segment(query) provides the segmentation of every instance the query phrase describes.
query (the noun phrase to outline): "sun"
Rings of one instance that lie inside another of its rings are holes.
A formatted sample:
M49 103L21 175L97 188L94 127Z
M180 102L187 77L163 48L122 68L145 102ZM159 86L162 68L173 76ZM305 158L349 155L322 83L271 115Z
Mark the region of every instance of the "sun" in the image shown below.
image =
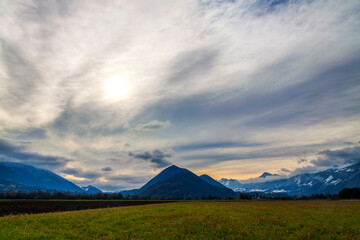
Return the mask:
M105 90L106 96L110 99L114 101L118 101L124 99L130 95L131 89L129 82L125 79L121 77L117 76L110 78L105 84Z

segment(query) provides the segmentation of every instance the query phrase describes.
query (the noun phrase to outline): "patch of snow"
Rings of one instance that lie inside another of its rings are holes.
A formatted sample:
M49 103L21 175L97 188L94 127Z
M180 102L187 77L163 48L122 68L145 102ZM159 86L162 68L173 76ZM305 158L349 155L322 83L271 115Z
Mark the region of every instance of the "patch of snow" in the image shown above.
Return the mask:
M329 184L331 184L336 185L341 182L341 179L338 179L333 181Z
M354 171L354 170L350 168L346 170L346 172L350 172Z
M288 192L286 190L282 189L280 190L273 190L272 193L279 193Z
M268 189L263 190L265 189L251 189L250 192L264 192Z
M246 192L246 189L244 188L237 188L233 189L235 192Z
M333 179L333 176L331 174L325 181L325 183L327 183Z
M305 183L298 186L310 186L310 188L313 184L313 183L311 180L309 183Z

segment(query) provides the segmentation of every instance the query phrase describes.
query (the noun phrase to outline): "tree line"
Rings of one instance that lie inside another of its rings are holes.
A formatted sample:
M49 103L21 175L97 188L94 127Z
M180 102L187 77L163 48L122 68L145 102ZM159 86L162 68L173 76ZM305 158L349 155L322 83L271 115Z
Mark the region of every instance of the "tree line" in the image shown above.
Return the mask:
M99 193L95 194L79 193L59 191L45 191L41 190L31 191L19 191L15 189L0 192L0 199L65 199L102 200L122 200L120 199L147 200L151 199L154 200L166 200L162 198L135 195L131 196L127 194L125 196L120 193ZM327 194L314 194L307 196L292 196L268 194L263 193L259 192L245 193L238 193L237 196L222 198L220 199L229 200L237 200L244 199L242 200L262 199L285 200L330 199L336 200L337 199L360 199L360 188L343 188L339 193L335 194L325 193ZM188 200L215 200L220 198L213 196L203 196L198 198L186 197L181 199ZM170 199L172 198L165 198Z

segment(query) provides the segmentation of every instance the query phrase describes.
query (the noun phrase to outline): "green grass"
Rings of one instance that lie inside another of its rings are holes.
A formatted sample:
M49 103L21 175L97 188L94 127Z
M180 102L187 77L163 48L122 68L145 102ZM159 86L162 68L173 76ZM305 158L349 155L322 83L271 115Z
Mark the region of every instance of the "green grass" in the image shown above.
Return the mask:
M32 215L9 216L0 218L0 239L360 239L360 201L252 201L248 202L179 202L151 205L90 210Z

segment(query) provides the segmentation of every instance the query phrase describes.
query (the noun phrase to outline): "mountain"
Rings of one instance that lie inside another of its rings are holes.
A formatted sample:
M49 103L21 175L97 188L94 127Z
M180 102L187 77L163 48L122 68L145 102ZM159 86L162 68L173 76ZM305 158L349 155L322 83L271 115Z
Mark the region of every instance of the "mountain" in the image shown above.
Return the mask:
M169 167L163 170L163 171L153 178L138 190L143 191L150 187L150 186L154 184L165 180L177 174L185 172L190 172L189 170L182 168L180 168L174 165L173 165Z
M243 183L234 179L221 179L220 182L226 186L236 191L245 192L283 193L290 195L309 195L319 193L338 193L342 188L360 187L360 163L358 163L344 168L334 168L316 173L308 174L301 174L285 179L281 179L263 182Z
M87 186L81 187L81 189L85 191L85 193L89 194L93 194L102 193L102 191L95 187L91 185L89 185Z
M235 192L225 187L217 186L210 184L202 179L198 176L191 172L187 170L188 171L183 171L168 178L166 180L157 182L149 186L144 190L138 193L141 196L149 196L155 198L171 198L175 199L190 198L213 197L221 198L235 195Z
M45 191L50 190L67 191L77 193L83 193L84 191L76 185L69 181L50 171L19 163L5 162L0 162L0 191L5 191L10 189L14 189L24 191L28 191L43 190Z
M258 177L261 178L266 178L270 176L280 176L277 174L273 174L266 172L265 172L260 176Z
M124 196L130 195L131 196L137 195L138 193L147 189L152 185L159 182L166 180L171 177L177 174L184 172L190 172L189 170L182 168L180 168L174 165L171 166L165 169L153 178L143 186L139 189L135 189L129 190L120 191L120 193Z
M129 196L133 196L137 194L140 190L141 189L132 189L130 190L125 190L118 192L120 193L125 197L129 195Z
M216 186L226 188L224 185L219 182L215 180L209 176L205 174L204 174L200 176L201 179L214 186Z

